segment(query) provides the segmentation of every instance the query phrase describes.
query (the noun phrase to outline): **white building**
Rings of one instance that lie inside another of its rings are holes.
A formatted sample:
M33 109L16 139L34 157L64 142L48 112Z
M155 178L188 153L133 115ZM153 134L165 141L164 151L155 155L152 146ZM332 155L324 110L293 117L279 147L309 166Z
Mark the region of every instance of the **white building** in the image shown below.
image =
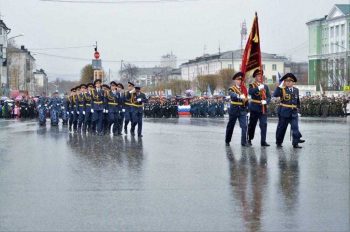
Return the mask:
M10 32L10 30L2 20L0 20L0 90L2 90L2 93L0 94L7 94L9 93L5 93L4 90L7 89L8 85L7 70L7 56L6 52L7 48L7 42L8 38L7 36Z
M238 72L241 68L242 56L243 50L234 50L210 55L208 54L189 61L180 65L182 79L192 81L196 79L200 75L217 74L223 69L233 69ZM273 83L278 82L278 73L285 73L285 63L287 62L287 58L283 56L279 56L275 54L262 53L262 60L264 73L267 83Z
M34 90L34 95L36 96L41 95L44 91L47 95L48 93L48 79L47 75L43 69L39 69L41 70L36 70L34 73L34 81L35 85Z
M333 6L328 15L321 18L312 20L306 23L309 30L309 84L316 85L319 91L319 86L321 85L328 90L342 90L343 85L349 85L350 79L350 52L349 54L350 46L350 4L337 4Z
M25 92L32 96L35 94L35 86L34 75L33 71L35 68L35 59L27 49L23 45L20 49L15 47L9 47L7 51L7 58L8 62L7 63L8 67L9 83L10 91L18 91Z
M174 69L177 68L177 58L172 52L169 54L167 54L161 57L161 62L160 66L163 68L165 68L169 67Z
M153 67L151 68L138 68L138 70L135 82L136 85L146 86L155 85L162 81L167 81L168 77L171 72L172 69L169 67Z

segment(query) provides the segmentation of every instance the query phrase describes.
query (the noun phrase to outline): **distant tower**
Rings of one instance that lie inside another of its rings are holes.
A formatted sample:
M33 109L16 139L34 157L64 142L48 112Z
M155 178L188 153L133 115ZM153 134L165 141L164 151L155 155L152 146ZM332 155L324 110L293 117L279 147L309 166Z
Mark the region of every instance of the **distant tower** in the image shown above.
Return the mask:
M241 32L240 30L241 36L241 51L243 54L243 48L245 41L246 43L247 35L247 31L246 22L244 19L244 21L241 25Z

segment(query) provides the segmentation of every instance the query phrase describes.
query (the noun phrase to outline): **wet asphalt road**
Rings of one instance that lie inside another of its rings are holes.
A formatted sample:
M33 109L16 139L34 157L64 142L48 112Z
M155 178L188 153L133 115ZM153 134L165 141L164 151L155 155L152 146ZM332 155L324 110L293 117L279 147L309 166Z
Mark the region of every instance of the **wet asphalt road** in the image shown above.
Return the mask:
M183 119L145 119L143 140L129 136L113 137L84 136L68 133L66 128L39 128L36 121L10 121L0 120L0 231L218 231L349 231L349 173L350 119L302 119L300 125L303 136L307 141L303 149L294 150L287 136L282 149L276 149L274 135L277 123L273 118L268 125L268 142L273 146L262 149L259 144L260 136L256 135L253 148L241 148L240 143L240 131L237 124L230 149L224 146L225 119Z

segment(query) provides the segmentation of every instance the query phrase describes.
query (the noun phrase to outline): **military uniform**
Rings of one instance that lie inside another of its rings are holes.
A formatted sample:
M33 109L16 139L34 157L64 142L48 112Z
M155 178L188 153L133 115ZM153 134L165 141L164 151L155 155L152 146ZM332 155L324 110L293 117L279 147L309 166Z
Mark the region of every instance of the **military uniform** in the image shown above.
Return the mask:
M85 118L85 104L84 93L80 92L77 96L76 110L78 119L78 131L81 132Z
M108 103L108 107L107 105L109 120L108 131L111 131L112 128L112 134L116 135L118 134L119 122L119 103L120 93L118 93L115 89L114 91L110 91L106 92L106 99ZM112 80L111 85L117 86L117 84L113 81ZM113 124L113 129L112 127Z
M82 129L83 133L89 132L93 132L95 129L95 128L92 123L92 114L93 116L92 109L92 96L90 90L89 90L83 94L84 101L85 105L85 111L83 127ZM93 89L93 84L91 83L90 82L87 86L91 88L92 87Z
M304 142L304 140L300 140L302 136L299 130L298 119L298 109L300 109L299 90L295 87L277 87L274 93L274 97L279 97L281 100L278 113L278 124L276 132L276 142L277 146L281 147L284 139L288 124L291 124L292 136L292 143L295 148L302 148L298 144ZM290 79L296 83L296 78L292 73L288 73L280 80L286 80Z
M143 121L142 123L143 113L143 107L145 102L147 102L147 98L145 94L141 92L136 92L133 97L134 97L133 100L135 108L134 112L133 113L133 118L131 130L131 134L134 135L135 133L135 129L136 125L138 127L138 131L137 132L139 137L142 137L142 127ZM140 90L140 87L136 87L135 89Z
M259 119L259 125L261 133L261 142L260 142L262 146L270 146L266 143L267 125L267 105L270 103L271 97L269 89L267 85L265 85L255 82L249 85L249 95L252 97L249 103L249 107L250 115L248 127L248 139L250 144L253 139L255 134L255 129ZM265 94L265 99L262 98L263 94Z
M225 141L227 146L231 141L234 128L236 122L238 119L241 129L241 145L244 146L250 146L247 142L247 97L244 93L242 87L234 85L230 89L229 87L229 92L231 103L229 110L229 120L226 128L226 132ZM233 76L233 80L243 77L243 73L239 72Z
M105 96L104 91L100 88L96 88L91 92L92 98L92 109L93 113L92 120L93 123L96 123L96 128L98 135L102 135L103 133L103 112L105 109ZM102 82L100 80L96 80L95 83L98 81Z
M50 110L50 114L51 124L53 126L57 126L59 122L59 116L62 104L61 99L57 96L53 96L49 101L48 106Z
M133 116L136 109L135 108L134 102L135 96L135 92L133 89L132 91L128 91L126 92L125 101L125 114L124 129L124 133L127 134L127 127L129 123L130 121L132 126L133 122ZM130 82L128 82L129 86L133 86L134 88L134 84Z

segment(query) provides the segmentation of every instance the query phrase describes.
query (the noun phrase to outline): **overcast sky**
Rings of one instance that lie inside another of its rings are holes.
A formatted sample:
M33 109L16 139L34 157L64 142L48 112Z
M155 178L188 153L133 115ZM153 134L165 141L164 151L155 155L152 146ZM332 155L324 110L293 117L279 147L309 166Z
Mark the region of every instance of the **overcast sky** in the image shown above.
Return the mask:
M242 21L246 21L249 33L255 11L258 11L262 51L284 55L298 61L307 61L308 43L308 31L305 23L312 19L321 17L328 14L334 4L350 3L350 0L201 0L155 3L141 3L148 0L140 0L136 3L108 4L86 4L49 2L37 0L0 0L0 12L4 21L12 30L9 37L24 33L23 37L16 38L17 45L24 45L33 51L37 60L37 67L46 70L51 80L57 77L68 79L78 79L81 68L90 62L93 57L93 45L97 40L103 64L106 71L110 70L115 78L120 67L120 62L105 62L106 60L113 61L127 60L141 67L153 66L158 64L161 56L172 51L178 58L178 65L190 59L203 55L206 46L206 53L216 53L220 43L221 51L240 49L240 28ZM37 50L45 48L61 48L64 47L82 47L71 49L55 49ZM94 0L98 1L121 1L119 0ZM59 57L49 56L44 54L54 55ZM69 59L69 57L82 59Z

